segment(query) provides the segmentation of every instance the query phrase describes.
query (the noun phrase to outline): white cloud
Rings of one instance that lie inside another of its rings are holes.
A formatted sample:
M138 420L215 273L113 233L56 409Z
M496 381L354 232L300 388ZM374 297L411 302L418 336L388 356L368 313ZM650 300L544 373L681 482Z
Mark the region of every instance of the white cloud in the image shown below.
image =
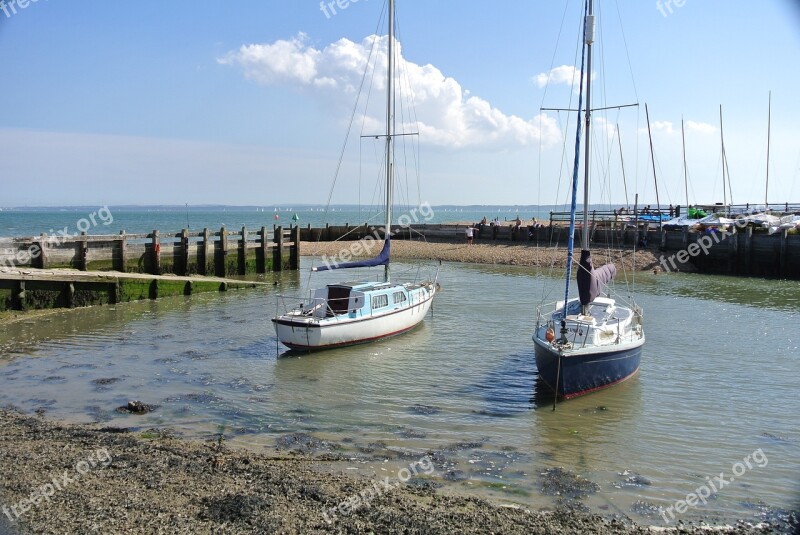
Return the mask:
M548 73L541 73L535 76L535 81L539 88L544 87L550 83L556 84L577 85L580 77L580 72L575 66L563 65L554 68Z
M487 100L471 95L454 78L446 76L432 64L420 65L401 59L398 71L398 85L410 87L410 92L403 89L407 103L412 102L415 109L414 124L403 125L406 131L420 131L420 142L452 148L514 148L533 144L541 140L545 146L556 145L561 139L561 133L554 118L544 114L528 119L506 114L491 105ZM369 36L359 44L344 38L321 49L314 48L303 33L289 40L279 40L273 43L245 45L217 60L222 64L241 67L246 78L263 85L294 87L314 91L316 96L343 109L350 107L361 82L365 67L376 39L377 43L371 60L377 73L371 85L372 93L385 91L386 81L380 74L386 71L388 37ZM383 100L372 96L369 110L364 111L364 132L380 132L383 122ZM398 57L402 58L401 44L397 43Z
M668 121L652 121L651 126L652 130L657 132L661 131L671 135L674 131L672 122Z
M536 85L541 88L550 85L564 85L571 86L575 94L578 94L581 71L574 66L568 65L564 65L555 67L548 72L538 74L534 78ZM597 76L593 72L592 77L593 81ZM585 86L586 80L583 81Z
M717 131L716 127L707 123L697 122L689 120L685 122L685 125L688 130L704 134L711 134Z

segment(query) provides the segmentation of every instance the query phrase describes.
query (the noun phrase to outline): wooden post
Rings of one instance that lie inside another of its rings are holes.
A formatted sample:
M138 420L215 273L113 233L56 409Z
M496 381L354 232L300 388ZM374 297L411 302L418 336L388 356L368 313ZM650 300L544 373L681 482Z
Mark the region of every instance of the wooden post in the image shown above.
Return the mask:
M281 226L277 226L274 232L274 238L275 246L273 250L273 271L276 272L282 271L283 265L282 266L283 243L283 230ZM328 228L328 224L326 222L326 228Z
M67 304L68 308L75 308L75 289L74 284L71 282L67 284Z
M683 231L682 248L685 250L688 246L689 227L687 225L683 227Z
M753 229L750 225L747 228L747 233L745 241L745 248L744 257L746 268L746 275L752 275L752 241Z
M88 267L88 246L87 235L84 230L81 234L81 238L79 242L79 262L80 270L87 271Z
M738 270L738 234L736 225L733 225L731 232L731 234L728 239L730 240L729 249L729 270L730 274L736 274Z
M784 278L786 277L788 264L788 229L783 229L781 237L780 252L779 273L779 277Z
M290 269L295 270L299 270L300 244L300 230L299 226L294 227L292 234L292 239L293 243L290 250Z
M183 266L182 269L182 274L187 277L190 273L189 266L189 237L187 229L182 229L181 232L180 245L181 261Z
M247 231L245 226L243 226L241 232L241 237L239 245L238 254L238 275L246 275L247 249Z
M212 243L210 239L210 233L207 227L203 229L203 241L202 256L200 257L202 260L202 264L200 268L200 273L203 275L209 275L208 265L209 259L209 253L212 252L211 257L213 262L213 249L211 249Z
M220 243L218 259L216 263L216 275L220 277L227 277L227 256L228 252L227 233L225 226L222 226L219 235L219 245Z
M160 248L159 231L154 229L152 233L151 244L151 249L152 267L151 274L158 275L161 273L161 261Z
M266 265L268 246L268 238L266 226L262 226L260 233L260 256L257 260L257 269L258 273L266 273ZM309 226L310 229L310 223Z
M26 310L26 284L24 280L19 280L16 285L17 287L12 296L13 307L18 310Z
M32 267L38 267L42 269L47 269L47 249L48 238L46 233L42 233L39 242L34 242L38 247L38 256L37 261L35 264L32 259Z
M116 264L116 270L122 272L126 272L126 256L127 242L125 230L121 230L120 233L120 237L118 240L117 254L118 256Z

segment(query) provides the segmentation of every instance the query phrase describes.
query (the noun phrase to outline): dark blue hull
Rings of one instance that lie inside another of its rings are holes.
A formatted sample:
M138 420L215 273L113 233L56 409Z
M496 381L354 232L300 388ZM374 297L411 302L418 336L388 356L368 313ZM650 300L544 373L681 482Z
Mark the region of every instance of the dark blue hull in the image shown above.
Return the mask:
M633 376L639 369L642 347L643 343L634 345L625 349L591 353L575 354L565 353L562 357L548 345L544 346L537 341L535 345L536 362L540 379L556 392L559 398L567 399L590 393L619 383ZM559 374L559 357L561 361L561 368Z

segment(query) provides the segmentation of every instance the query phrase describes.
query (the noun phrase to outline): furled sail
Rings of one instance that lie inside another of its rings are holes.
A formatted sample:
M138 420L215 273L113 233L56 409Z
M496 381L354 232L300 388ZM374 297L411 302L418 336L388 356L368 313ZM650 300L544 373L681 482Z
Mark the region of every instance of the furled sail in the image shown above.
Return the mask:
M595 298L599 296L605 286L613 279L616 274L616 268L613 263L605 265L597 269L593 268L591 253L589 250L581 250L580 267L576 276L581 304L586 305L592 302Z
M373 258L365 260L356 261L341 263L325 261L324 265L312 268L312 271L323 271L339 269L343 269L361 267L371 267L388 264L390 259L390 239L387 238L380 254Z

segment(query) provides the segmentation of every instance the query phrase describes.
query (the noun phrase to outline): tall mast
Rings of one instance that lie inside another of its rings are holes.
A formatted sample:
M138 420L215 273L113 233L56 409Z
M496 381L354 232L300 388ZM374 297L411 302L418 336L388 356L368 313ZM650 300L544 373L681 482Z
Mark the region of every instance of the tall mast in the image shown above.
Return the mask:
M392 219L393 185L393 131L394 109L393 51L394 29L394 0L389 0L388 28L387 87L386 132L386 221L385 230L386 234L385 239L390 239ZM390 266L388 261L385 266L385 271L384 276L385 282L390 282Z
M619 127L619 123L616 126L616 131L618 139L618 145L621 163L621 167L625 194L625 204L627 208L629 201L627 189L627 185L625 172L623 152L621 145L621 137Z
M685 135L684 126L684 121L682 116L681 130L682 132L683 160L684 172L685 192L686 200L685 210L688 218L688 209L689 205L688 194L688 169L686 159Z
M588 207L589 199L589 187L591 140L591 84L592 62L592 46L594 39L595 22L593 12L593 0L589 0L588 7L588 13L585 25L585 33L584 38L587 52L586 85L585 126L585 159L583 215L583 223L581 235L582 241L582 250L589 250L589 211Z
M767 151L766 180L765 193L765 209L768 208L768 194L769 174L770 144L771 122L771 90L769 93L768 121L768 128Z
M652 167L653 171L658 214L659 220L659 230L661 231L663 227L663 222L661 217L660 206L657 177L653 144L649 116L649 110L646 102L645 104L646 116L648 129L648 133L651 157Z
M722 107L721 104L719 108L720 122L721 144L722 172L723 194L723 210L726 210L727 204L726 181L725 183L726 173L726 169L725 162L726 160L724 144L723 124L722 115Z

